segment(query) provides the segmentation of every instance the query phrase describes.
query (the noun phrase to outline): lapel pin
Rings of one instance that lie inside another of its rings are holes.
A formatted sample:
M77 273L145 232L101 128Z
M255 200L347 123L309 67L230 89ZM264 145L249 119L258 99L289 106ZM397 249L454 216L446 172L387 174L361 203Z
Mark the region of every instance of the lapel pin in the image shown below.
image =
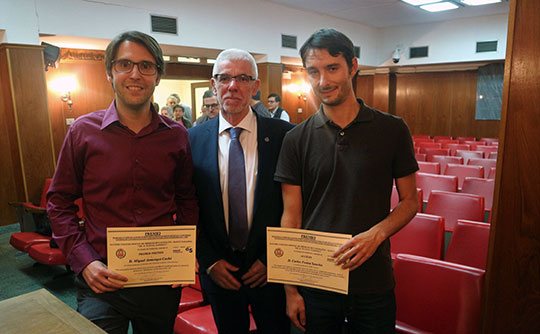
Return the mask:
M264 140L264 141L268 143L270 141L269 137L265 137Z

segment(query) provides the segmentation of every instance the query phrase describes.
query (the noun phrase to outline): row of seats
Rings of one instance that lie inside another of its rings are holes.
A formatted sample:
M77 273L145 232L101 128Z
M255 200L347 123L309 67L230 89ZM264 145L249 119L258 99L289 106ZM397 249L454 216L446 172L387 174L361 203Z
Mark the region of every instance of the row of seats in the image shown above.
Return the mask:
M464 143L468 141L475 142L483 142L492 145L498 145L499 139L495 138L484 137L477 140L476 137L462 136L455 137L449 136L440 136L418 135L412 135L413 140L416 141L439 142L453 142Z

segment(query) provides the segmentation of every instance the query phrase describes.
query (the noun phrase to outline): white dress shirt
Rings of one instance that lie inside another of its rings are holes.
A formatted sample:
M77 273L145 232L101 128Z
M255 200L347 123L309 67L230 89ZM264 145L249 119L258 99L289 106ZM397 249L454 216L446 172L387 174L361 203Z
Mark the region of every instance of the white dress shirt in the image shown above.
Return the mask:
M248 229L251 229L253 214L254 194L256 185L258 166L257 135L257 119L252 109L237 126L243 129L239 138L244 154L246 173L246 208L248 224ZM220 112L219 117L218 142L218 161L220 173L220 182L226 227L229 232L229 208L228 185L229 147L231 140L230 134L227 130L234 127L224 119Z
M290 118L286 110L283 109L280 118L281 119L288 122L290 121ZM277 107L272 111L269 110L273 117L278 107Z

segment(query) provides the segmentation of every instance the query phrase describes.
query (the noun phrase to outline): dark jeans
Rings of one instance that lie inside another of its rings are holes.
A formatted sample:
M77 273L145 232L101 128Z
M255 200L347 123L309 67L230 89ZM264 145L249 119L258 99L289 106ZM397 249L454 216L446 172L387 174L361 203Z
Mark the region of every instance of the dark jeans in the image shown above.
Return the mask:
M304 299L306 310L306 334L315 334L364 333L395 333L395 323L396 307L394 290L378 294L355 294L345 295L316 289L306 288L299 288L300 292Z
M97 294L88 287L83 278L79 276L75 279L75 284L78 288L77 298L78 302L78 307L77 311L101 328L109 333L116 334L126 334L131 320L134 334L151 333L161 333L172 334L181 294L181 288L174 289L169 286L158 286L127 288L111 292Z

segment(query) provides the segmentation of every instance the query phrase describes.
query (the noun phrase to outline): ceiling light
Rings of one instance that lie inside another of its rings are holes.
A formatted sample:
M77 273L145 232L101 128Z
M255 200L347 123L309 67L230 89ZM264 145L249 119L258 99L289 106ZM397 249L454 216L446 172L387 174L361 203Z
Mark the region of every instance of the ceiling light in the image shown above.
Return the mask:
M409 4L414 6L418 6L426 4L435 3L442 1L443 0L400 0L402 1Z
M437 3L420 6L420 8L430 12L436 12L450 10L455 9L460 7L455 4L450 2L439 2L441 3Z
M461 2L467 5L471 6L486 5L486 4L499 3L502 1L500 0L461 0Z

